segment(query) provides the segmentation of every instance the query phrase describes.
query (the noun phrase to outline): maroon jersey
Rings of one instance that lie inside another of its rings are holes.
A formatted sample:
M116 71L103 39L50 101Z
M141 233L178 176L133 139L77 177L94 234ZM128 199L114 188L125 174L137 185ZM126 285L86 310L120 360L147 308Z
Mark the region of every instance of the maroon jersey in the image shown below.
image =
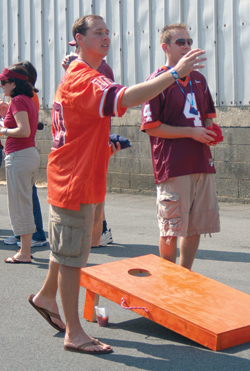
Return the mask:
M102 61L97 70L100 73L104 75L110 79L110 80L114 81L114 77L113 72L111 68L106 62L107 61L103 60Z
M186 77L185 81L179 80L180 86L175 82L155 98L143 104L142 109L142 120L141 131L159 126L161 123L173 126L187 126L191 127L200 126L204 126L204 119L216 117L214 105L206 80L202 74L197 71L193 71L190 75ZM156 185L169 178L191 174L200 173L215 173L215 170L210 149L207 145L189 138L167 139L150 136L151 150ZM164 72L168 69L164 66L159 69L149 76L148 80L152 79ZM194 114L190 103L193 97L193 106L198 114ZM191 96L191 88L189 78L191 79L193 93ZM181 92L181 87L185 93Z

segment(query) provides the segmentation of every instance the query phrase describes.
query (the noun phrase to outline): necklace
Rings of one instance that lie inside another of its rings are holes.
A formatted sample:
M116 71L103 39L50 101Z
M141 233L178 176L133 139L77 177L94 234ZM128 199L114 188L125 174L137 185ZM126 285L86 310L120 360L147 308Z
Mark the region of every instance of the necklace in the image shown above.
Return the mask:
M190 88L191 90L191 102L189 99L187 95L186 94L178 81L179 80L175 80L175 81L179 87L182 92L183 93L190 104L190 109L189 111L191 114L198 115L198 112L196 108L194 107L192 84L191 80L190 75L188 75ZM167 68L170 69L170 67L166 65Z

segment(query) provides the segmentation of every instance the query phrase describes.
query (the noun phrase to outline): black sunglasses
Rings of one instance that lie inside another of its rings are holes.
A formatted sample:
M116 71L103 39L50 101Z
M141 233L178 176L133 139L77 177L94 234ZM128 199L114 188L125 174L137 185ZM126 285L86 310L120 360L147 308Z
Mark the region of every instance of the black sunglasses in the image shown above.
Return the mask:
M177 43L175 44L179 46L183 46L187 43L190 47L193 43L193 39L191 38L186 39L182 38L178 39L172 42Z
M7 83L11 83L10 82L9 80L5 80L1 81L1 86L3 86Z

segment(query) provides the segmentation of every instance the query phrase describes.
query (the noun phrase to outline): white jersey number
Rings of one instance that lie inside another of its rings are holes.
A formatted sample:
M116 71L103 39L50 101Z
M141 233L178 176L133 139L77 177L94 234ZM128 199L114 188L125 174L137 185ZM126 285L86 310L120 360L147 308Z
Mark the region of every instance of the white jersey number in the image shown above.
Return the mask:
M63 107L60 102L54 101L54 105L52 121L52 125L53 143L53 148L55 149L59 148L65 144L65 139L66 131L63 114Z
M152 121L152 113L150 109L150 105L148 104L146 104L144 108L143 114L145 118L146 116L146 121L149 122L147 121Z
M193 114L195 113L190 112L190 103L192 100L192 98L191 93L188 93L185 105L184 110L183 112L187 119L193 119L194 121L194 126L202 126L202 123L200 113L197 109L196 98L195 100L195 95L193 92L193 105L196 110L197 110L198 114L198 115Z

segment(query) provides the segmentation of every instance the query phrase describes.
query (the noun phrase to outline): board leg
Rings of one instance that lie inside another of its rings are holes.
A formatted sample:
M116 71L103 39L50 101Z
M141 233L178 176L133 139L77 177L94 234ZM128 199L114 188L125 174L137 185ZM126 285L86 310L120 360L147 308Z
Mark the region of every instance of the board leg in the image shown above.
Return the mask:
M83 318L84 318L91 322L95 322L96 320L96 316L95 312L94 307L98 305L99 301L99 295L87 289L86 291L84 309L83 314Z

